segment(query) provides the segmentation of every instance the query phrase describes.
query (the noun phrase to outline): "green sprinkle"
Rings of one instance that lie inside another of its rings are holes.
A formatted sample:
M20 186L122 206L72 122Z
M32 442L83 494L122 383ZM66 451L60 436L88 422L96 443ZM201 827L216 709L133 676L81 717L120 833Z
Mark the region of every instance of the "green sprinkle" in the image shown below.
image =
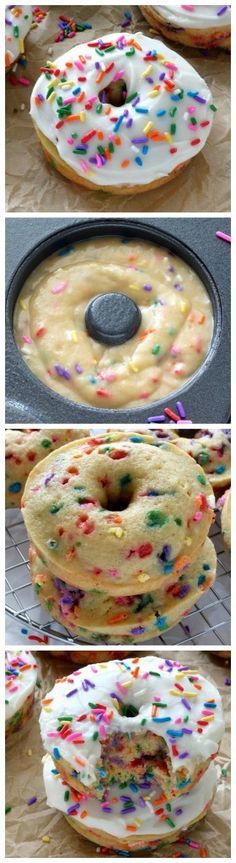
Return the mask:
M149 671L149 675L157 677L161 677L161 674L153 671Z
M8 814L12 809L12 807L8 805L6 805L5 810L5 814Z
M18 38L19 36L19 28L18 26L14 26L13 29L13 33L14 37Z
M70 793L68 789L65 792L64 797L64 801L68 801L70 796Z
M102 103L99 103L96 107L96 113L100 114L102 112L103 108L103 107Z
M98 731L95 731L93 734L92 739L95 740L97 739L99 735Z
M120 478L120 486L123 487L130 483L132 481L132 477L131 474L127 473L128 474L122 475L124 476Z
M147 517L147 523L149 527L156 526L161 527L165 525L168 521L168 516L167 516L162 512L158 510L152 510L148 512Z
M54 87L53 86L49 87L49 88L46 95L46 99L48 99L50 95L54 92Z
M166 821L169 825L170 826L173 828L177 827L176 826L175 824L169 816L168 818L167 816Z
M51 514L55 514L59 512L62 507L63 509L64 504L62 503L60 504L54 504L50 507L49 511Z
M49 448L52 444L52 441L49 439L45 438L41 443L41 444L45 449Z
M176 124L172 123L170 127L170 133L171 135L175 135L176 131Z
M180 517L176 517L174 520L175 522L178 526L182 526L182 522L183 523L181 518Z
M215 105L213 104L212 104L209 106L212 111L215 112L217 111L217 109Z
M197 480L198 478L198 480L202 485L206 485L206 477L203 475L198 475Z
M145 718L141 720L141 726L145 725L147 721Z
M125 51L125 56L133 56L135 52L135 48L132 46L126 53Z
M152 350L152 354L155 355L159 354L160 350L160 345L155 345Z
M201 465L205 465L209 462L210 458L209 454L207 452L203 451L199 453L198 457L198 461Z
M138 93L137 91L133 93L128 97L126 99L125 105L126 104L130 102L137 97Z

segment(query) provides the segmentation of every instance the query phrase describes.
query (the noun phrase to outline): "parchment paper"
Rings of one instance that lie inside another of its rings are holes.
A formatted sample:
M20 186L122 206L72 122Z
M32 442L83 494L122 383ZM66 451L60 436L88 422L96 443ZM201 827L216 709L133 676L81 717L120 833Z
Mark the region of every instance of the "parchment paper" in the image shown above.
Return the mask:
M40 698L37 698L34 715L19 743L15 742L6 753L6 805L12 807L10 812L6 815L6 856L16 858L79 857L98 857L97 845L85 839L69 826L62 814L47 807L43 785L41 760L43 752L39 731L38 720L40 709ZM230 857L230 780L229 769L230 747L230 688L224 684L224 679L230 677L229 663L217 656L217 652L176 650L164 654L169 658L192 664L216 684L222 696L226 727L217 763L222 771L212 807L205 819L197 824L185 837L190 838L206 849L208 857L225 858ZM67 661L57 660L48 652L38 651L37 656L40 666L42 683L41 698L51 688L56 678L70 673L75 667ZM188 857L200 857L199 848L195 850L188 846L175 843L154 852L150 855L157 858L170 857L182 853ZM33 796L37 796L37 802L30 806L26 802ZM104 858L110 856L117 857L116 853L106 850ZM136 857L147 857L147 853L136 853ZM45 836L49 839L48 843L42 840ZM27 754L30 749L33 755ZM141 650L140 655L146 653Z
M46 163L40 146L36 138L29 112L31 90L40 73L40 67L45 61L54 59L69 50L73 45L82 43L113 31L119 32L126 8L132 13L131 25L121 32L136 32L140 30L146 34L156 37L137 6L99 5L95 6L63 5L40 7L49 10L47 15L37 28L29 33L25 41L27 64L24 70L19 65L15 75L27 77L31 82L29 87L11 85L7 76L6 93L6 209L12 212L97 212L101 213L146 212L226 212L230 210L230 55L222 50L214 50L207 53L177 45L176 50L192 64L208 83L217 109L211 134L203 150L191 162L178 177L166 185L154 190L134 195L112 195L103 191L90 191L68 181ZM65 14L82 23L92 23L92 29L76 34L75 38L55 44L54 37L58 30L57 23L60 14ZM174 43L170 42L170 47L175 48Z

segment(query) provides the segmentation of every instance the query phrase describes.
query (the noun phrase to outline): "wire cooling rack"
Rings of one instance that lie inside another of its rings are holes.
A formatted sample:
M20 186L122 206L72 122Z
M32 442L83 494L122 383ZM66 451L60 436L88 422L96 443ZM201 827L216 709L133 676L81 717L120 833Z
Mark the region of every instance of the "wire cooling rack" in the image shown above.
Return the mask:
M70 645L83 643L98 644L97 639L82 640L78 638L73 638L69 631L46 614L38 601L32 585L29 571L28 556L29 543L23 520L19 510L6 510L6 613L25 627L33 629L39 632L41 636L48 636L57 643L66 643ZM215 521L211 528L210 535L215 547L217 555L217 577L213 587L205 594L182 621L153 642L146 642L146 644L154 643L158 645L227 645L231 643L230 636L230 554L224 549L220 528L220 516L217 511Z

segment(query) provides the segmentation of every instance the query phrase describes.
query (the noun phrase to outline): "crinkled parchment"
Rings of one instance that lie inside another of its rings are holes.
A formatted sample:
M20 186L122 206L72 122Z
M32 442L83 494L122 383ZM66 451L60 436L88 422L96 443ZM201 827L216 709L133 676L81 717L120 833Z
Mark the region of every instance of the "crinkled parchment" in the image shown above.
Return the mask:
M12 807L6 818L6 857L24 857L28 859L54 857L98 857L97 846L84 838L71 828L62 814L47 807L43 783L41 759L43 754L43 749L40 738L38 720L40 709L40 697L36 698L34 715L19 738L17 737L6 753L6 805ZM215 683L220 691L222 696L226 727L217 762L220 776L215 797L210 811L205 819L197 824L186 836L206 849L208 857L225 858L230 857L230 774L229 770L230 746L230 689L223 681L230 676L229 665L226 661L217 657L217 652L176 650L165 652L165 656L191 665ZM55 679L69 673L75 666L61 659L56 660L49 652L38 651L37 656L40 666L42 686L40 696L43 697L51 688ZM195 850L188 846L175 843L152 853L155 858L171 857L181 852L188 857L200 857L199 848ZM37 802L30 806L26 803L33 796L37 796ZM135 853L136 857L147 857L147 853ZM45 842L42 837L48 837L49 841ZM142 650L139 655L145 655ZM110 856L116 856L113 851ZM27 754L31 749L32 755ZM106 855L110 857L108 849Z
M15 74L26 76L30 81L30 86L12 86L7 75L6 90L6 177L7 189L6 208L11 212L47 212L112 213L135 212L141 213L164 212L226 212L230 210L230 55L222 50L214 50L207 53L177 45L176 50L197 69L210 87L217 111L210 136L203 150L191 162L178 177L166 185L150 191L137 194L115 195L101 191L90 191L76 184L71 184L46 163L40 145L37 141L29 113L30 93L39 75L40 66L47 60L55 59L76 44L80 44L113 31L119 32L126 7L133 14L130 26L123 31L127 33L141 31L155 38L155 34L144 18L138 6L75 5L67 6L40 7L49 10L45 19L27 35L25 42L27 64L24 70L19 65ZM59 43L54 43L54 37L58 30L57 23L60 14L64 14L82 23L92 23L92 29L76 34L75 38ZM169 42L170 47L175 48L174 43Z

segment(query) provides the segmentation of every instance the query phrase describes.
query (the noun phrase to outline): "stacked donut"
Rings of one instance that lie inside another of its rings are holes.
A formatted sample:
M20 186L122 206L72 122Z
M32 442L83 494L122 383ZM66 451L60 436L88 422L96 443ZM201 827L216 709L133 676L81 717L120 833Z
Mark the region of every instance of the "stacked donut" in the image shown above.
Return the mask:
M216 557L213 545L207 537L213 516L214 497L211 486L201 467L190 457L171 444L161 442L152 435L113 431L95 438L86 438L68 444L50 455L33 469L27 481L22 502L22 510L31 544L30 554L31 576L39 599L49 612L75 635L99 641L102 634L103 643L131 643L159 635L176 623L214 581L216 570Z
M128 851L143 848L152 848L161 841L174 841L178 834L203 817L209 807L216 788L216 769L211 762L217 755L224 727L220 695L215 686L200 675L196 670L164 658L147 655L143 658L134 658L91 665L73 672L69 677L57 680L53 688L43 700L40 721L42 740L47 753L44 759L44 779L48 805L62 811L69 823L81 834L102 846Z
M20 650L15 652L7 650L5 656L5 734L7 742L12 741L16 732L23 728L31 715L33 710L34 698L38 672L38 666L32 654L28 651Z
M204 5L200 4L190 5L176 5L164 6L160 5L156 6L141 6L142 13L152 27L166 38L184 45L187 45L201 49L221 48L230 50L231 42L231 7L228 5Z
M5 478L6 508L11 508L20 507L21 498L23 493L26 480L33 466L43 459L47 454L64 444L80 437L86 433L80 430L66 429L54 429L43 427L43 429L10 429L6 430L5 441Z
M32 9L30 5L15 6L14 4L5 7L5 63L6 71L10 69L19 57L24 54L24 40L32 25L33 16L32 15Z

